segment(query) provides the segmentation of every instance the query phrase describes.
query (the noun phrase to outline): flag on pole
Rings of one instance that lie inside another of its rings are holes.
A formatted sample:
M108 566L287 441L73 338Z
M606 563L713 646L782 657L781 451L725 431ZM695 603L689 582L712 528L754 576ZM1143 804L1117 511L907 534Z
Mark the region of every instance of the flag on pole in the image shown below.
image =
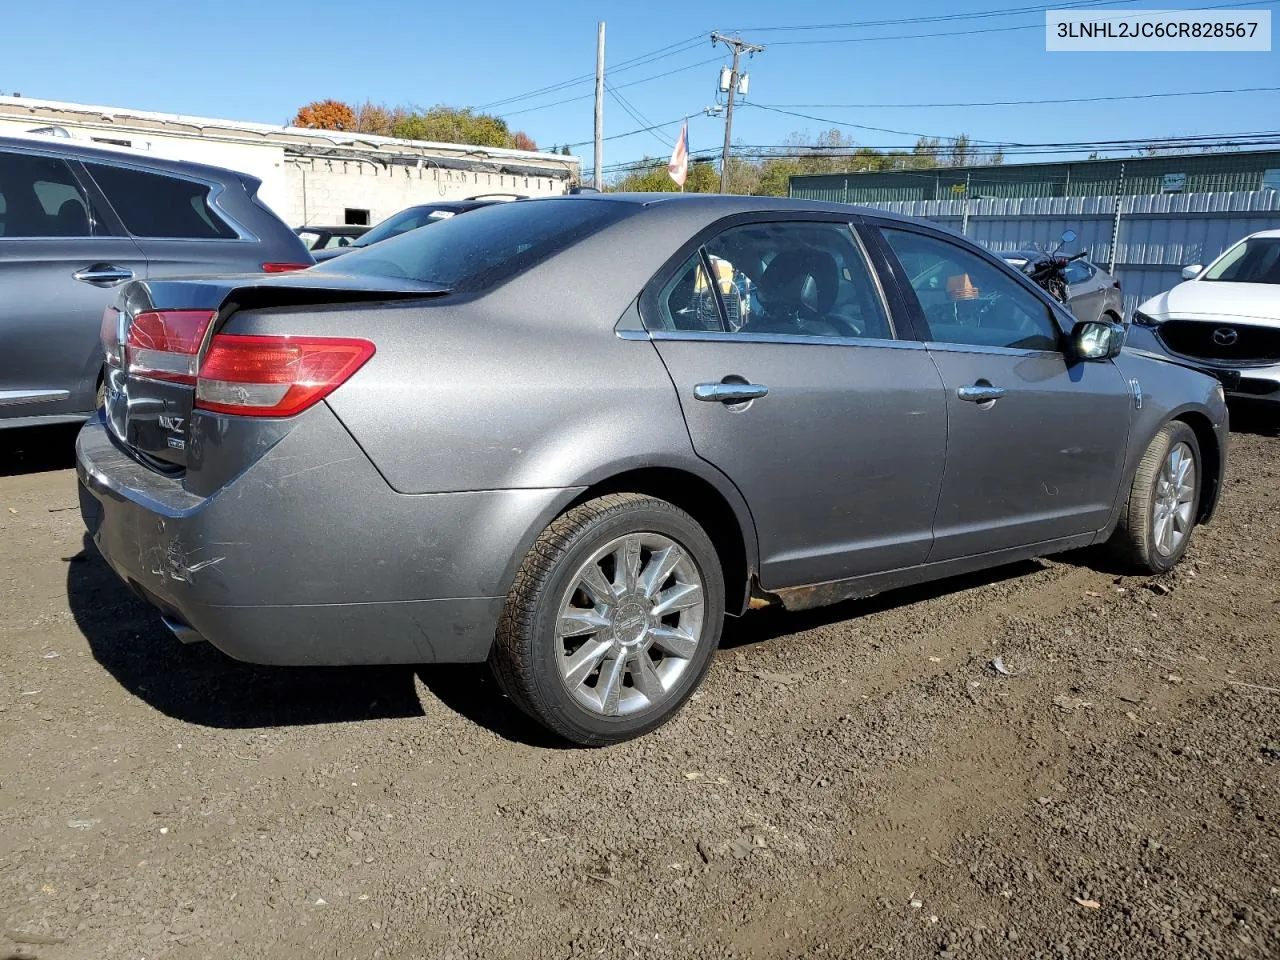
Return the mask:
M686 180L688 171L687 118L683 123L680 135L674 147L668 166L668 172L670 177L682 190Z

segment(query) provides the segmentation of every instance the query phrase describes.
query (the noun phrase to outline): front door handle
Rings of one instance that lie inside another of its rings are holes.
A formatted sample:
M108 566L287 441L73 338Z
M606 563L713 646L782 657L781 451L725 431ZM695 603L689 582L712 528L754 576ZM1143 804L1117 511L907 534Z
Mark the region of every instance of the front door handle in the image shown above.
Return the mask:
M724 404L742 403L768 396L768 387L762 384L735 382L700 383L694 387L694 399L701 401L726 403Z
M98 286L111 286L134 278L133 270L106 263L100 263L75 271L72 276L75 280Z
M985 403L992 402L1004 396L1007 390L988 384L980 383L970 386L959 387L956 394L960 400L976 403Z

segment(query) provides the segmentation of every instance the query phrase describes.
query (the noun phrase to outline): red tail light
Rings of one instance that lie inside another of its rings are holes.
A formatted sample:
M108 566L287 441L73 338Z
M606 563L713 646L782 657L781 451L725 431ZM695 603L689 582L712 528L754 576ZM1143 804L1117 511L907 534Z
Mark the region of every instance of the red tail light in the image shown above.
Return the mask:
M279 273L288 272L306 269L314 265L314 263L292 262L266 262L261 264L261 270L266 273Z
M129 326L125 347L126 366L129 375L194 385L198 366L198 355L209 327L216 315L215 311L204 310L147 311L137 315ZM104 339L106 335L107 320L104 315Z
M248 416L285 417L294 415L314 405L351 377L375 352L374 344L362 339L310 337L262 336L219 334L214 337L199 370L195 406L209 411Z

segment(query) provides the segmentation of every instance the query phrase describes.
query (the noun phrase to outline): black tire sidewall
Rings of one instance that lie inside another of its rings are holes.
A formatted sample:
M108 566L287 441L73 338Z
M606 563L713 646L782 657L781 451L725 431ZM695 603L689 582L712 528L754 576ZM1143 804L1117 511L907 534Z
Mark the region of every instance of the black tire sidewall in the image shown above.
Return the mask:
M1153 509L1161 470L1171 450L1179 443L1186 443L1192 452L1195 471L1194 500L1195 509L1198 513L1203 482L1203 461L1198 441L1193 430L1179 421L1172 421L1157 439L1163 440L1156 468L1149 482L1146 507L1142 521L1144 528L1144 541L1146 548L1146 562L1152 570L1163 573L1175 567L1185 554L1189 547L1196 522L1196 512L1192 517L1192 525L1175 551L1167 556L1161 554L1156 546Z
M724 586L718 555L703 529L685 513L656 501L650 504L642 503L615 512L590 523L576 535L574 544L560 557L535 602L532 636L525 638L528 644L534 693L544 709L553 712L560 724L580 735L572 737L583 742L612 742L635 737L660 725L676 713L701 682L717 647L724 616ZM669 698L658 707L625 716L609 717L594 714L579 705L566 689L559 673L555 640L560 601L579 567L594 551L620 536L643 531L657 533L672 539L692 557L702 579L704 595L703 634L694 657Z

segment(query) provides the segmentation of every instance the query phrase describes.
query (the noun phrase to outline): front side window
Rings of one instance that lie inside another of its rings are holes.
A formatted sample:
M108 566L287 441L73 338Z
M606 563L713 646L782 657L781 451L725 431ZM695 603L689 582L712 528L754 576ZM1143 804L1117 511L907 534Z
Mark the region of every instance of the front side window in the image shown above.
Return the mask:
M1205 281L1280 284L1280 237L1253 237L1240 242L1220 258L1200 279Z
M94 234L94 218L91 202L80 187L66 162L56 158L0 152L0 238L33 238L88 237Z
M726 333L856 339L892 339L893 329L876 284L851 228L846 224L815 222L761 222L731 227L708 241L700 252L689 260L659 296L660 327L670 330L720 329Z
M883 233L902 266L929 325L931 340L936 342L1049 351L1059 350L1057 327L1047 305L1002 270L956 243L908 231L884 229Z
M204 184L180 178L106 164L86 163L87 168L130 234L138 237L161 239L235 239L238 235L211 207L209 201L210 188Z

